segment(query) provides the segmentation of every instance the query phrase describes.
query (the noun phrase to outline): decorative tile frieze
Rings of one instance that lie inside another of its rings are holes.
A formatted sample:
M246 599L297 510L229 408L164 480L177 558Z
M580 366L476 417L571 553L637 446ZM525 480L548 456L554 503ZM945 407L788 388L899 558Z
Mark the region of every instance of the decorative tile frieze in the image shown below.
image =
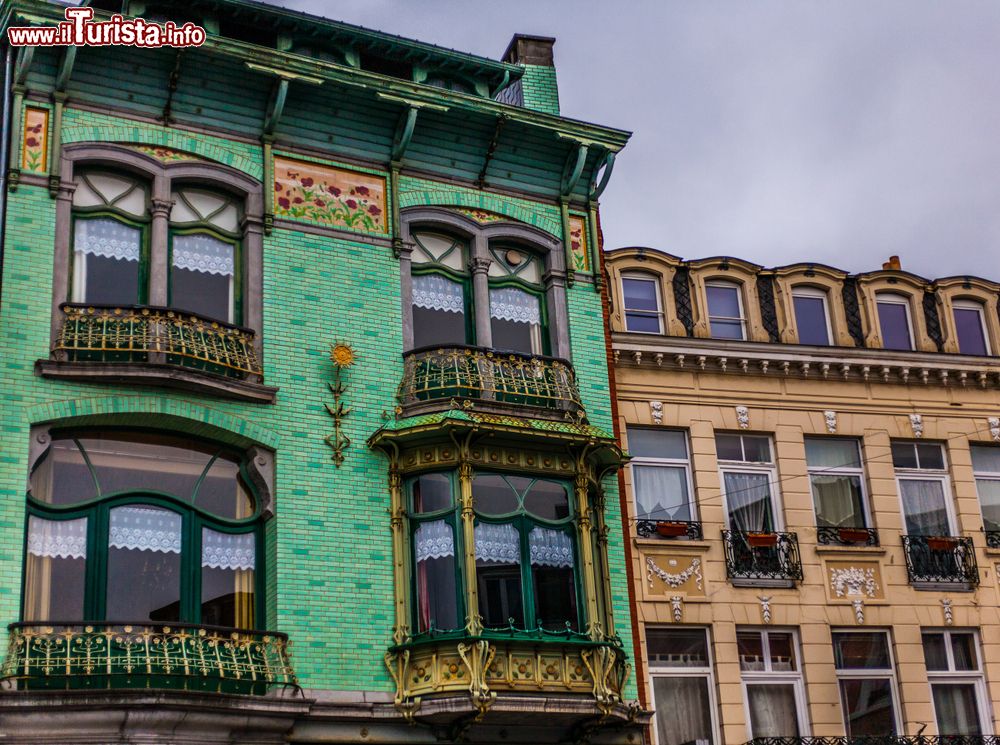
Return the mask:
M294 160L277 156L274 160L274 213L276 218L288 218L330 227L345 228L371 233L386 233L386 180L379 176L311 162Z

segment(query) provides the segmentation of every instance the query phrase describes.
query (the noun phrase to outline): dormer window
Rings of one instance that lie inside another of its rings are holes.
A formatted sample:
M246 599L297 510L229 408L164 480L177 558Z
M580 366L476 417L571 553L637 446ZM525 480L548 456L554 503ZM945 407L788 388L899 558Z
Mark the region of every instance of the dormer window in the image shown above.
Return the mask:
M795 314L795 320L799 343L808 345L827 346L831 344L831 333L826 293L821 289L803 286L794 288L792 292L793 305Z
M745 329L746 320L739 285L730 282L720 281L706 282L706 293L711 337L719 339L733 339L742 340L746 338Z
M914 347L909 299L905 296L889 293L879 293L877 297L877 306L883 349L912 351Z
M644 333L654 333L658 334L663 332L663 313L661 305L659 280L655 276L636 274L623 276L622 283L626 331Z
M990 348L987 339L983 305L977 301L969 300L956 300L953 304L954 318L959 349L960 354L985 356L990 354Z

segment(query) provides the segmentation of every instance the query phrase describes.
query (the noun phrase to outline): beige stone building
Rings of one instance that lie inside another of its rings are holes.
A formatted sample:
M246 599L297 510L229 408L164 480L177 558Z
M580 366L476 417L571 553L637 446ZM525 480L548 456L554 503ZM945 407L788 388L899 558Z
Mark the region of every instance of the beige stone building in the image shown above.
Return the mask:
M964 735L963 744L994 734L1000 707L1000 402L1000 284L968 276L929 280L902 271L894 258L881 270L855 276L817 263L769 269L724 256L688 262L653 249L625 248L607 253L619 426L633 460L622 476L627 495L641 703L656 710L652 734L657 745L735 744L758 738Z

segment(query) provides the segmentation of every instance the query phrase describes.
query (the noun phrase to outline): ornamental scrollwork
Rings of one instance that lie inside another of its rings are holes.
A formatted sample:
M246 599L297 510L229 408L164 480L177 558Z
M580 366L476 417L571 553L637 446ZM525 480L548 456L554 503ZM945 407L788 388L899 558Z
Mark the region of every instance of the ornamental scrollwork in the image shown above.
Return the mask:
M865 596L871 598L876 596L878 592L878 584L875 578L875 569L869 568L848 567L850 568L830 568L831 585L837 597L852 597Z

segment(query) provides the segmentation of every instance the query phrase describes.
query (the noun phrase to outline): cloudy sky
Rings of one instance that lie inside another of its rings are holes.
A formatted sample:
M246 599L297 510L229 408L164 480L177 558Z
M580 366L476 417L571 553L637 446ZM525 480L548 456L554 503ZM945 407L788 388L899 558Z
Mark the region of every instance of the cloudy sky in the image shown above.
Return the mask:
M830 3L813 0L635 0L629 3L588 0L377 0L339 5L325 0L284 0L281 5L496 58L515 32L555 36L557 67L564 115L633 130L634 137L620 158L601 207L607 246L646 245L689 258L727 253L769 265L815 260L858 272L878 268L890 254L900 254L904 268L929 277L971 273L1000 280L1000 3L990 0L839 0Z

